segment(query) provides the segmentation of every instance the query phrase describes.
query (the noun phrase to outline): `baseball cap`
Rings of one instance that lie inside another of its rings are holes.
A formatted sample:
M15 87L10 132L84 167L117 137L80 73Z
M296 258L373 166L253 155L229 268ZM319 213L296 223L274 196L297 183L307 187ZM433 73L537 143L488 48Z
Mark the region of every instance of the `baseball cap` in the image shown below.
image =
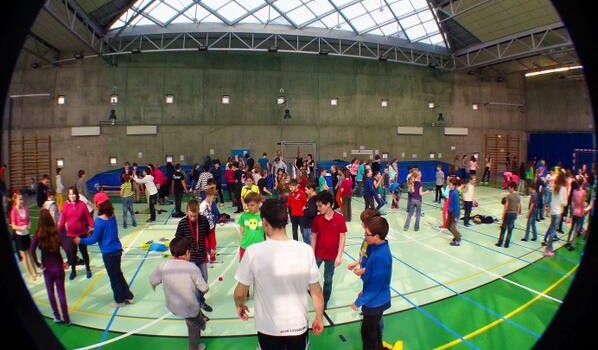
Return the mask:
M109 198L107 194L103 192L97 192L94 196L94 201L95 205L98 205L105 202L109 200Z

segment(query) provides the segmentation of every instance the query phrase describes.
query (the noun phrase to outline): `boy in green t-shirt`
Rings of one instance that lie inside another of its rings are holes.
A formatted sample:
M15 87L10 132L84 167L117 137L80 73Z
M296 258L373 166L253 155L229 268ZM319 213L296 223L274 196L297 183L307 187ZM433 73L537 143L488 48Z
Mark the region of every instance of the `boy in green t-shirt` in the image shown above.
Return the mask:
M239 261L242 259L245 251L250 245L261 242L265 240L265 235L262 226L262 221L260 213L261 196L259 193L249 192L244 199L247 209L247 210L242 213L237 222L239 226L240 246L239 252L240 256Z

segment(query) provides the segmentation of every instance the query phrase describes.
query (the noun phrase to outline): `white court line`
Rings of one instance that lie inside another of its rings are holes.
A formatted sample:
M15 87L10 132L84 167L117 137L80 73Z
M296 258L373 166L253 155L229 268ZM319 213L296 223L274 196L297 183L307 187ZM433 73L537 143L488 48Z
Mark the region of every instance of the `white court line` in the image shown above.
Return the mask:
M459 258L455 256L436 248L428 244L422 242L407 235L403 235L408 239L421 245L425 246L430 249L447 256L458 261L485 273L518 287L528 291L539 296L541 296L554 301L558 303L562 303L562 300L557 299L534 289L528 287L520 284L488 270L475 265L465 260ZM398 233L395 229L389 229L393 231ZM454 248L458 249L457 247Z
M167 313L151 322L142 326L138 328L121 335L110 339L103 342L90 345L83 347L77 348L74 350L85 350L97 348L114 342L139 332L161 321L172 314L171 312L167 312Z

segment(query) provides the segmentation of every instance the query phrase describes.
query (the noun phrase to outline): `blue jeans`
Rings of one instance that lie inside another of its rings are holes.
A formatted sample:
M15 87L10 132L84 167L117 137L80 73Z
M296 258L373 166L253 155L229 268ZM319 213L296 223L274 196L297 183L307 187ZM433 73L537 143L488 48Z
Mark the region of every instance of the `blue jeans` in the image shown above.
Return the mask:
M414 230L417 231L419 230L419 223L421 215L421 200L410 199L408 202L408 215L405 222L404 229L406 231L409 227L411 218L415 212L416 216Z
M507 212L505 215L500 232L498 243L499 246L502 245L505 233L506 230L507 232L506 238L504 241L504 247L508 247L510 242L511 237L514 226L515 221L517 217L517 213L513 212Z
M560 215L558 214L551 214L550 218L551 218L550 224L544 238L544 242L547 242L548 248L548 250L553 250L552 241L553 243L554 238L556 238L556 228L560 221Z
M303 227L302 230L302 234L304 243L310 245L311 239L311 227Z
M537 235L536 220L537 216L538 208L534 208L529 214L527 222L525 234L524 238L526 241L529 237L530 226L531 227L533 235L533 239L535 240L537 239Z
M133 207L134 197L132 196L128 196L130 197L122 197L123 222L123 227L127 227L127 212L129 212L131 216L132 224L136 226L136 222L135 213Z
M316 257L316 261L318 268L321 266L322 262L324 262L324 282L323 286L324 304L326 309L331 294L333 278L334 274L334 268L335 270L334 264L335 260L323 260Z
M207 284L208 280L208 272L207 263L203 262L205 263L196 264L200 270L201 274ZM204 305L205 304L205 300L204 293L198 290L197 293L197 297L200 305Z

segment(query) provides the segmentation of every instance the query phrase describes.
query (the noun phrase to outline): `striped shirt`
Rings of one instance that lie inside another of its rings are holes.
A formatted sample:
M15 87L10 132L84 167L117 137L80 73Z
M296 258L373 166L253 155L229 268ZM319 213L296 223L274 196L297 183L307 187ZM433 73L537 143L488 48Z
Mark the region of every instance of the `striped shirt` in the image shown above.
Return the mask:
M129 181L122 183L121 186L121 195L123 198L127 198L133 196L132 185L133 184Z
M191 256L190 261L198 265L206 262L206 253L205 240L209 233L210 229L210 225L207 219L200 214L196 222L190 222L187 216L183 217L179 222L176 230L175 237L183 237L188 239L192 242L190 252ZM193 230L190 225L190 223L193 227Z

